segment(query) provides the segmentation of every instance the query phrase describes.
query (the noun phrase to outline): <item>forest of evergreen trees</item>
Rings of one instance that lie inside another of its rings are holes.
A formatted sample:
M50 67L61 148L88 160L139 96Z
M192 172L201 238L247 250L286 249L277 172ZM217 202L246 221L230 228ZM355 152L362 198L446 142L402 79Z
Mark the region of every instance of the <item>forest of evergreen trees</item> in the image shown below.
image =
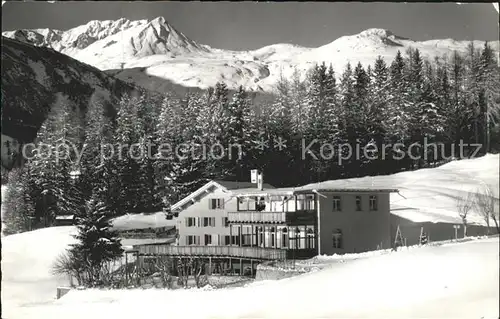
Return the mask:
M471 43L468 53L436 58L432 61L425 60L418 50L411 49L388 62L379 57L373 65L347 65L342 74L336 75L331 66L321 64L311 68L304 81L297 70L290 80L281 78L272 97L259 96L241 88L231 93L223 82L202 93L188 93L181 97L167 93L162 97L145 94L136 97L124 96L118 105L110 106L95 100L85 112L79 112L73 105L56 105L39 131L35 143L52 146L39 148L23 166L11 172L5 207L6 234L50 225L55 215L83 214L84 203L91 198L99 199L112 217L128 213L158 211L182 198L211 179L249 181L249 169L258 168L265 172L266 182L277 186L292 186L333 179L394 173L434 165L457 153L451 146L463 143L482 143L481 154L500 150L499 109L499 69L495 55L488 45L476 49ZM319 156L323 142L333 145L377 146L379 152L338 161L339 153L325 159ZM408 151L408 146L415 142L424 143L424 139L429 143L443 143L446 152L423 157L433 150L415 149L421 159L395 159L392 155L399 151ZM203 150L217 143L224 146L241 145L240 149L234 147L225 150L225 157L203 156ZM80 159L78 151L65 158L61 143L83 149ZM312 153L303 157L303 149L314 140L318 140L309 149ZM79 179L72 179L70 172L80 171ZM135 145L133 152L117 147ZM111 147L103 149L103 145L113 145L115 155L111 156ZM278 141L284 141L286 147L275 147ZM259 147L262 140L267 141L268 148ZM398 150L391 146L396 143L405 145ZM381 153L382 145L390 145ZM158 149L161 144L171 147ZM137 156L142 151L147 156Z

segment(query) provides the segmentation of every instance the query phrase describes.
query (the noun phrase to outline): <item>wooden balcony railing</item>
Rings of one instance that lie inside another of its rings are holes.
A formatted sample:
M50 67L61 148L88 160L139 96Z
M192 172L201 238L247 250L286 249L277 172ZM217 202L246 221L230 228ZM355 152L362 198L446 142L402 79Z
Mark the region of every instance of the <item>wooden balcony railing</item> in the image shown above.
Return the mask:
M290 212L277 212L255 211L248 211L228 212L228 223L240 223L263 224L276 224L299 225L310 225L314 224L316 216L316 212L313 210L300 210L302 211Z
M228 221L232 223L286 223L286 212L270 212L248 211L242 211L238 212L228 212Z
M284 260L287 256L287 251L282 249L265 248L255 247L223 246L178 246L170 245L153 244L149 245L138 245L134 246L134 249L138 249L139 255L157 255L180 256L186 257L187 256L225 257L246 258L265 260Z

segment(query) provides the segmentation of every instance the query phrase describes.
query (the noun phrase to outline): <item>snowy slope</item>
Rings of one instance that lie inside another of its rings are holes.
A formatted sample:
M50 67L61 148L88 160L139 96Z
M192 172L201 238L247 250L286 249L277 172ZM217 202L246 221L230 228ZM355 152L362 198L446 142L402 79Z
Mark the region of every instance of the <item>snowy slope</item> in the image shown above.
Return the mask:
M129 80L148 88L151 81L172 82L186 86L204 88L212 86L218 81L224 81L229 87L234 89L241 85L254 90L271 91L282 74L289 78L296 69L303 76L314 63L331 62L337 74L341 73L347 62L356 63L360 61L365 65L373 63L376 57L380 55L390 62L398 50L404 53L408 47L418 48L424 56L431 58L451 54L454 50L464 53L469 42L449 39L418 42L395 35L390 31L376 28L366 30L358 34L341 37L332 42L317 48L307 48L291 44L277 44L250 51L234 51L217 49L194 42L177 30L161 17L151 20L130 21L126 19L99 21L91 21L86 24L66 31L42 29L7 31L2 35L40 46L47 46L100 69L111 71L123 80ZM480 49L485 43L481 41L474 41L475 46ZM499 51L499 41L491 43L494 50ZM154 88L160 91L166 86L156 84ZM122 67L127 70L117 73Z
M47 228L25 233L2 237L2 318L16 318L17 316L9 315L9 310L24 306L30 306L39 303L44 303L49 301L55 297L55 290L58 285L67 285L68 279L54 277L51 273L51 266L57 256L65 250L74 240L71 236L75 231L74 226L64 226L66 227Z
M4 318L108 318L110 314L118 318L139 318L145 315L173 318L498 318L499 276L498 237L468 242L418 248L334 264L320 271L277 281L256 282L240 288L213 290L199 289L170 291L161 289L101 290L71 291L61 299L15 309L11 308L8 301Z
M324 187L348 188L355 187L398 188L402 196L395 194L391 194L391 205L392 213L415 222L442 222L461 223L456 207L456 198L478 190L484 189L485 185L491 187L493 194L499 195L500 158L499 154L489 154L481 158L460 160L451 162L436 168L421 169L416 171L406 172L383 176L367 177L322 182L308 185L303 188L318 189ZM474 208L468 217L469 222L484 224L483 218L478 215Z

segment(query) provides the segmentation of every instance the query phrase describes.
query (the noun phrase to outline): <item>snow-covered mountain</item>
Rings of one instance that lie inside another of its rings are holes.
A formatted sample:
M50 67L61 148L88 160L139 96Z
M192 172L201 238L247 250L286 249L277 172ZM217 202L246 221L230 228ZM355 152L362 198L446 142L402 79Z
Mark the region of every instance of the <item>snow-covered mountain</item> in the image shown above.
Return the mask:
M342 72L347 62L355 63L372 64L379 54L389 62L393 59L398 50L405 52L408 47L418 48L422 54L432 60L436 56L450 55L454 50L462 53L466 52L469 41L456 41L452 39L421 41L415 41L398 36L387 30L381 29L368 29L358 34L341 37L332 42L317 48L308 48L290 44L277 44L250 51L234 51L217 49L197 43L178 31L163 18L159 17L152 20L130 21L124 18L114 21L93 21L66 31L43 29L7 31L2 35L38 46L50 47L83 62L109 72L124 80L131 81L151 90L164 91L172 82L183 86L204 88L215 85L216 81L224 81L231 89L242 85L249 89L270 91L281 76L290 77L296 69L303 77L312 64L324 62L331 63L338 74ZM499 41L490 43L495 52L499 50ZM484 45L484 41L473 41L478 49Z

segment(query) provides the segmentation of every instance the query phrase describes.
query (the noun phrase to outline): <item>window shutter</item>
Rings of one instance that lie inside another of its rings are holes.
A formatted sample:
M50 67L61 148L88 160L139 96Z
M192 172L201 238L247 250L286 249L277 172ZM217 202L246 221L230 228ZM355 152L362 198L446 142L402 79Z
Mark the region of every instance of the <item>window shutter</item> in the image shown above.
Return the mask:
M220 208L223 209L224 209L224 199L220 199Z
M213 199L209 199L208 202L209 207L207 208L212 209L213 205L212 204Z

